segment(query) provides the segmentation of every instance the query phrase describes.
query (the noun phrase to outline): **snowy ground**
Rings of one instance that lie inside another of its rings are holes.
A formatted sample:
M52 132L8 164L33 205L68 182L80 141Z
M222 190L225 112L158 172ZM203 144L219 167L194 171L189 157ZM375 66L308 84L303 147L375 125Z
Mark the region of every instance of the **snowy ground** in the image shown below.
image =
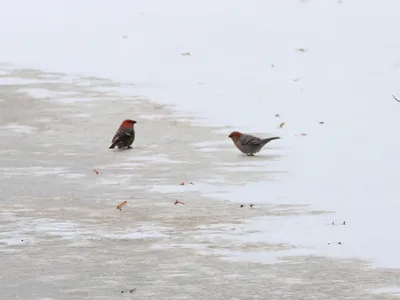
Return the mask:
M398 81L400 74L400 41L398 37L398 3L394 1L197 1L127 1L99 2L94 0L80 1L42 1L20 3L3 0L0 18L1 60L32 68L109 78L136 85L116 89L127 95L143 96L155 102L176 104L179 110L201 117L200 122L206 125L232 126L237 130L258 134L278 135L283 138L275 143L285 150L272 171L283 170L279 181L266 185L261 182L234 187L228 186L217 192L206 188L202 192L214 197L223 192L233 201L252 202L260 204L292 204L309 205L316 210L336 212L331 214L266 218L248 221L254 226L265 228L265 234L253 239L295 244L306 248L305 253L339 257L365 259L380 267L400 268L400 244L396 240L400 206L398 199L400 188L397 183L400 164L398 135L400 106L390 95L400 95ZM257 158L242 157L241 164L223 167L243 169L259 164ZM281 122L286 122L282 129L277 128ZM37 91L41 97L51 97ZM22 130L11 124L13 130ZM212 144L205 147L209 152ZM269 154L266 148L262 154Z

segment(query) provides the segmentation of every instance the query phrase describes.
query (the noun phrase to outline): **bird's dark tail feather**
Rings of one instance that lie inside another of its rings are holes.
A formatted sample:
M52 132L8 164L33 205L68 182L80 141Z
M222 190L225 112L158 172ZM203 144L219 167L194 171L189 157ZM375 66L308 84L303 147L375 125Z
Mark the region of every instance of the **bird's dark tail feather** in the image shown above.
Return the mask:
M114 142L114 144L113 142L109 148L110 149L114 149L116 145L116 142Z
M272 138L267 138L263 140L267 143L268 143L273 140L280 139L280 137L270 137Z

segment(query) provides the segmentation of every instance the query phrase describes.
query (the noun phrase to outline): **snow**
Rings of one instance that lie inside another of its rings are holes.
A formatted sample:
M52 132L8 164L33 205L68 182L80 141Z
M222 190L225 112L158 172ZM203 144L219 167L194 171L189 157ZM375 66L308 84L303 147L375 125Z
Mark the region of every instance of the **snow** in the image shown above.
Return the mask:
M284 155L274 167L287 172L283 180L241 187L240 194L249 191L258 202L273 203L309 204L315 209L336 211L335 219L348 222L335 237L343 242L341 249L350 256L371 260L380 266L400 267L400 244L395 238L400 221L398 217L400 209L399 194L400 144L398 137L400 106L390 95L400 95L400 55L397 14L400 4L395 0L294 1L186 0L54 1L49 0L25 1L21 10L21 2L3 0L0 12L0 56L3 61L45 70L90 75L135 83L130 92L157 102L178 104L178 110L203 116L203 123L230 125L243 132L263 132L267 135L277 134L283 138L274 144L284 147ZM324 246L319 252L323 255L333 255L323 240L324 230L318 217L312 219L273 220L280 223L279 234L285 242L309 244L311 235L314 244L319 239ZM280 122L287 123L281 130L276 128ZM266 148L259 156L269 153ZM303 132L308 136L295 135Z

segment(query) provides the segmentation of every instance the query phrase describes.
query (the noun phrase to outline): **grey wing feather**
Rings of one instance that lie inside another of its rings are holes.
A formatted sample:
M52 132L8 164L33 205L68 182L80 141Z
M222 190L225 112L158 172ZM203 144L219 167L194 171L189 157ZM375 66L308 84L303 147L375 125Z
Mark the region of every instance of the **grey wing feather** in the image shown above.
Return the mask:
M250 144L254 145L258 145L262 143L262 140L260 138L250 135L242 135L240 138L241 144L243 145Z

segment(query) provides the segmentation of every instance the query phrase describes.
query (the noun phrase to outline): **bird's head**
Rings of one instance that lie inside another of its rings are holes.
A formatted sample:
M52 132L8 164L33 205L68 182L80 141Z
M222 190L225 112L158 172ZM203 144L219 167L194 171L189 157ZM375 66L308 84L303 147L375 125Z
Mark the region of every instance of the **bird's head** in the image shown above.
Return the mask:
M133 127L133 125L137 123L136 121L129 119L127 119L123 121L120 127Z
M241 133L237 131L233 131L233 133L232 131L228 137L232 139L233 141L237 141L241 136L242 135Z

